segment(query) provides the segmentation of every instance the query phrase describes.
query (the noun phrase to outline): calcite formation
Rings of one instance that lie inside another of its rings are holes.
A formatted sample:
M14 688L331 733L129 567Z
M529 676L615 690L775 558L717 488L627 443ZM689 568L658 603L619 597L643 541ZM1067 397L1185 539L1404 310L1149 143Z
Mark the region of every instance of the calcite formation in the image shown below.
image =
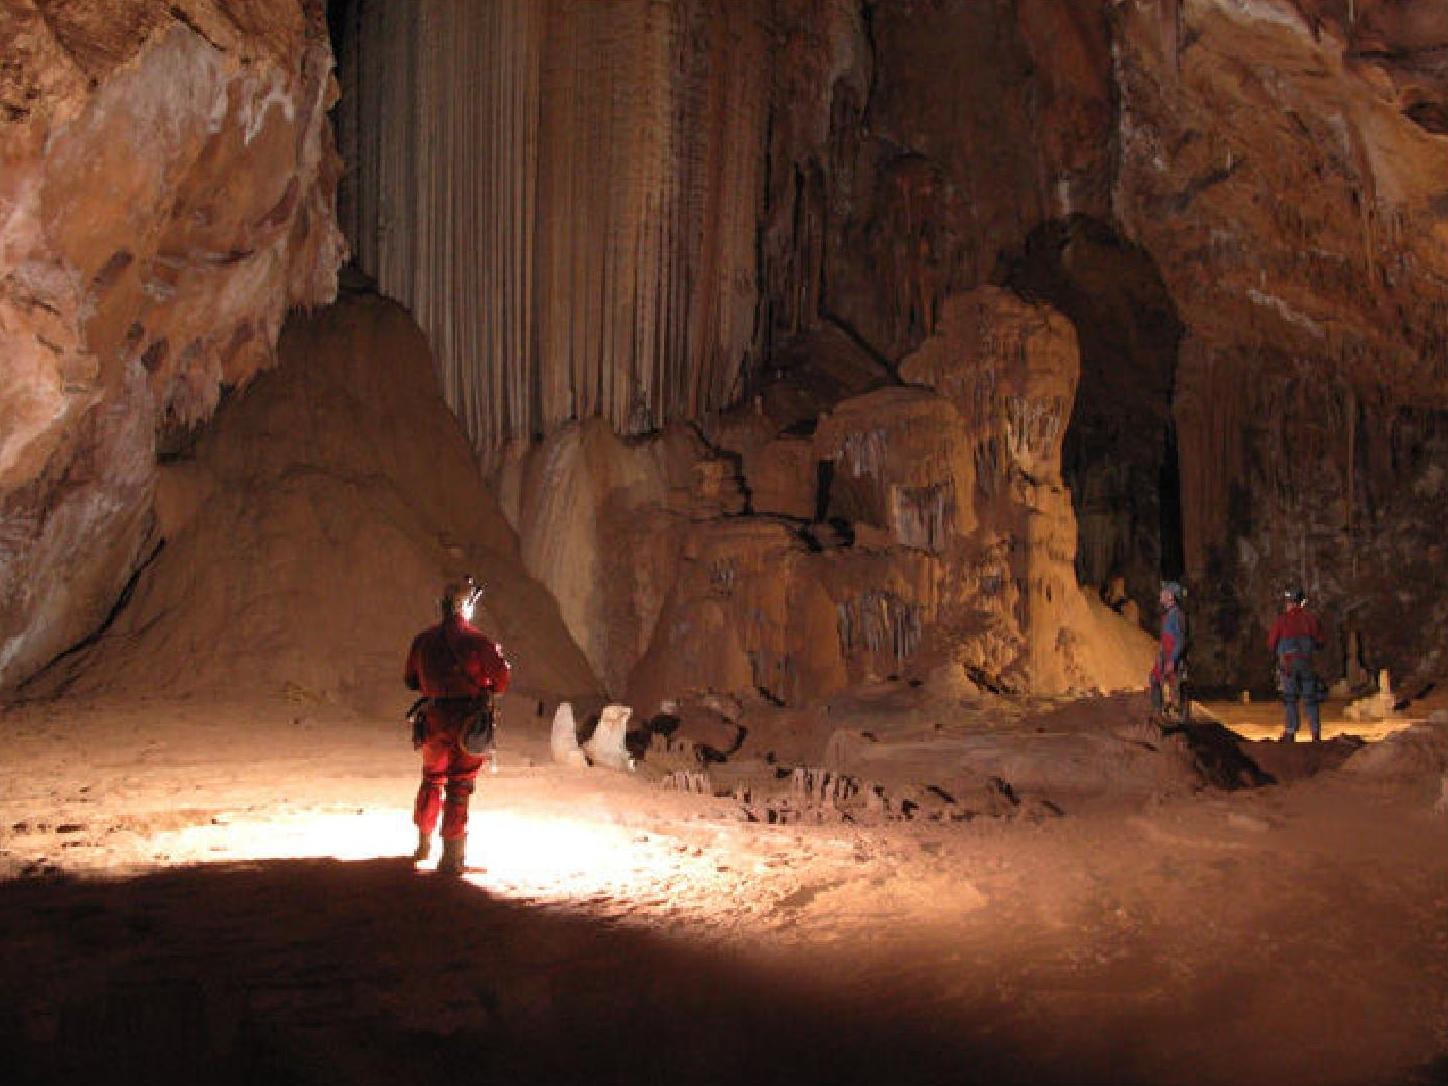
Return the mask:
M0 686L10 685L94 629L109 612L136 566L158 543L151 507L159 433L163 451L211 413L221 396L269 364L286 309L330 300L344 246L331 210L338 166L325 113L337 93L320 4L293 1L80 2L5 0L0 7L6 62L0 76L0 526Z
M785 705L810 705L853 683L890 678L923 680L942 667L961 669L1000 692L1055 694L1139 686L1149 665L1150 641L1076 584L1073 508L1060 476L1060 450L1078 371L1075 331L1059 313L994 287L946 299L938 331L900 366L902 383L846 398L820 418L810 441L775 433L755 408L704 428L721 444L710 447L674 432L650 441L623 442L599 421L567 430L524 454L505 475L529 568L558 595L572 630L609 686L647 714L670 701L718 694ZM812 484L784 509L745 505L744 495L783 493L775 473ZM808 449L774 461L758 452L795 442Z
M738 396L751 346L757 296L756 247L769 49L761 0L722 4L693 0L669 4L421 0L403 5L351 5L344 36L343 62L357 89L339 116L343 151L359 168L345 208L363 268L414 311L435 345L446 395L483 453L575 420L601 415L620 433L635 433L725 406Z

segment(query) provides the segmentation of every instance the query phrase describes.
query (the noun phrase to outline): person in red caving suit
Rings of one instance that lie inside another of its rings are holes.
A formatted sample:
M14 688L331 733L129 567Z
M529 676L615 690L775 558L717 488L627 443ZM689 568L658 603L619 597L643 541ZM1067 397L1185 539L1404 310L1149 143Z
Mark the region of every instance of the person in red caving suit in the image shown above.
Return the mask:
M1305 608L1306 594L1300 587L1290 587L1284 594L1284 610L1276 619L1269 633L1268 646L1276 656L1279 690L1284 701L1285 731L1279 738L1284 742L1294 742L1299 723L1298 701L1305 705L1312 740L1317 743L1321 738L1321 729L1319 704L1325 692L1323 685L1313 666L1313 655L1324 646L1322 627L1318 618Z
M478 720L486 719L490 736L495 697L506 692L512 672L499 646L470 623L483 589L470 578L446 586L440 599L441 621L415 636L407 656L404 678L406 685L424 696L414 710L414 746L422 755L422 779L414 806L414 821L419 835L413 860L420 863L431 856L433 834L441 817L442 854L437 871L454 875L463 873L469 803L479 771L494 758L491 748L476 752L468 749Z

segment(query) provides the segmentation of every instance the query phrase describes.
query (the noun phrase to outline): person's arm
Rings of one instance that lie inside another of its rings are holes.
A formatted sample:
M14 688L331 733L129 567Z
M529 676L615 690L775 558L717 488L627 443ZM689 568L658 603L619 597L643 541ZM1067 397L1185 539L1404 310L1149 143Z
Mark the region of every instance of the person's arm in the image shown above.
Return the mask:
M470 639L463 661L464 671L468 679L480 691L489 690L501 695L507 688L510 678L510 668L497 646L489 639L479 634Z
M408 689L415 691L420 690L419 657L419 639L414 639L408 653L404 671L404 683Z
M502 695L508 687L511 677L511 668L498 647L490 642L487 657L486 668L490 684L496 694Z

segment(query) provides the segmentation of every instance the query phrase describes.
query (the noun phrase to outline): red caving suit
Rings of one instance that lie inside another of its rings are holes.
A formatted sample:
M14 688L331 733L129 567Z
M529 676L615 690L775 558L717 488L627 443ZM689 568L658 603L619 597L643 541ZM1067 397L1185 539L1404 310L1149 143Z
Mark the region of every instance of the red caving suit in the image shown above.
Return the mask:
M420 633L412 643L407 658L404 680L407 686L432 699L426 710L426 735L422 748L422 779L414 809L414 822L422 833L431 835L442 814L442 837L449 840L466 834L469 799L480 769L492 756L466 753L460 742L463 722L479 697L506 692L511 671L498 646L465 620L456 615Z

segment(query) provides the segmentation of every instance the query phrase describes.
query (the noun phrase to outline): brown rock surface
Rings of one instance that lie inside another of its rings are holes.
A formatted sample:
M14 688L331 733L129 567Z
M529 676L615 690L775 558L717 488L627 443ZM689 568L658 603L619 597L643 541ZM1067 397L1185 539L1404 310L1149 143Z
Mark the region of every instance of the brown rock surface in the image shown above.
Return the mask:
M330 299L343 246L332 217L332 195L338 168L324 112L336 90L319 7L285 0L248 4L193 0L183 3L7 3L0 4L0 38L7 42L7 61L0 85L0 313L0 553L0 685L11 685L93 629L105 615L150 544L156 432L175 434L207 418L224 388L239 386L268 364L286 308Z
M504 58L478 102L511 122L485 132L480 153L446 151L444 172L481 160L485 179L421 185L405 166L419 136L402 119L421 114L439 147L453 137L431 106L448 98L427 64L357 79L359 119L381 110L376 142L361 141L357 233L365 256L424 311L448 359L448 396L484 453L597 413L628 434L758 397L764 414L800 435L835 402L889 383L890 370L938 331L947 299L993 280L1049 302L1078 326L1082 372L1065 427L1064 472L1078 520L1077 576L1097 590L1119 577L1139 608L1150 607L1159 577L1185 574L1192 586L1199 678L1240 683L1259 676L1261 627L1283 579L1305 580L1328 609L1349 616L1333 634L1335 652L1355 637L1373 666L1436 667L1383 601L1401 587L1422 608L1448 590L1423 553L1443 527L1406 489L1432 495L1445 441L1443 192L1448 190L1448 76L1441 61L1448 31L1438 5L1362 0L1164 0L1123 5L1090 0L702 3L629 0L601 22L589 6L543 5L418 24L406 9L375 7L354 22L363 48L412 54L438 39L443 70L473 47ZM807 495L777 482L802 451L773 433L747 449L719 440L762 479L756 509L801 517ZM604 166L607 185L577 181L568 170L575 143ZM457 201L492 209L473 229L435 229ZM443 300L452 287L486 299L487 318ZM571 50L603 59L577 72L557 58ZM495 257L483 268L471 256L480 240ZM718 57L729 56L731 87L718 81ZM690 224L718 223L707 243ZM395 215L418 221L388 234Z
M622 692L628 673L648 645L664 601L673 586L678 552L694 520L742 510L744 501L732 463L714 459L695 433L684 427L672 428L655 440L621 440L603 420L596 418L561 429L540 445L520 450L500 473L500 488L510 520L516 527L526 568L554 595L568 629L610 691Z
M1439 514L1425 502L1400 501L1436 458L1448 385L1441 361L1446 333L1448 147L1434 121L1447 98L1441 57L1448 31L1439 5L1290 3L1185 3L1175 34L1159 35L1150 6L1118 7L1121 169L1116 188L1116 213L1155 258L1187 329L1177 375L1175 413L1180 445L1187 574L1198 586L1200 676L1254 681L1263 671L1260 643L1285 581L1300 581L1335 618L1333 671L1352 630L1362 632L1372 665L1410 671L1430 647L1395 617L1442 594L1437 575L1411 558L1416 544L1442 535Z
M648 653L629 682L634 696L650 713L661 700L711 691L799 706L827 696L846 685L895 676L922 679L944 664L963 666L997 689L1037 693L1085 692L1140 685L1149 665L1149 639L1078 588L1074 573L1075 527L1068 494L1060 481L1060 450L1078 368L1074 331L1060 314L992 287L946 300L938 331L900 367L902 376L920 385L887 387L845 400L818 421L810 460L821 464L819 493L794 498L795 508L822 508L841 534L836 540L817 526L805 535L774 518L748 517L696 524L688 535ZM773 466L760 455L759 426L723 428L742 448L746 487L757 490L751 469Z
M514 536L479 475L467 440L436 392L428 346L410 317L393 303L368 295L347 295L336 305L289 324L278 347L283 364L221 407L213 426L183 458L162 468L165 545L140 577L128 605L92 646L54 666L25 688L28 693L203 695L245 689L306 703L342 702L389 715L410 697L401 685L403 658L413 635L436 619L436 600L444 581L470 572L488 587L476 622L502 643L515 668L515 690L542 701L598 696L597 684L583 656L572 643L546 590L523 571Z

